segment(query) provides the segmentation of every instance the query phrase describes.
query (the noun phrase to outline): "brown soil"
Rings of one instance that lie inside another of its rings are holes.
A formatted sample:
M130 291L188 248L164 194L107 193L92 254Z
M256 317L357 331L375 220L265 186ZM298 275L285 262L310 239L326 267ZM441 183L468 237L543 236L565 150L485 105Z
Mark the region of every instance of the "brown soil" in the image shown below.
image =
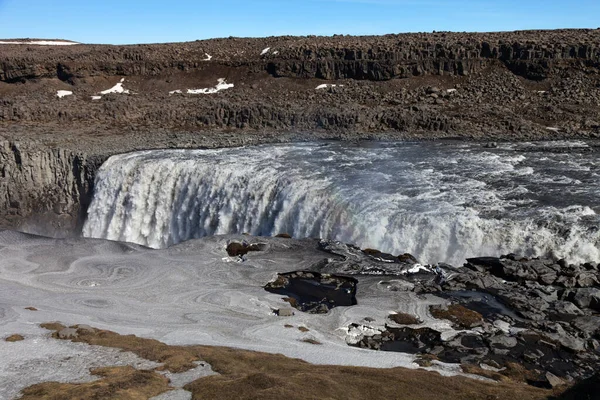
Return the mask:
M414 325L419 324L423 321L421 321L416 317L410 314L402 313L397 313L395 314L390 314L388 317L390 320L398 324L405 325Z
M546 399L552 392L513 382L489 383L461 377L442 377L439 373L400 368L382 369L355 367L316 365L279 355L220 347L194 346L187 347L169 346L153 340L120 335L110 331L94 330L92 334L81 334L77 341L129 350L150 360L172 362L173 358L193 360L199 357L210 364L219 375L201 378L185 386L193 395L193 399L235 398L240 399L305 399L342 398L346 399L385 398L400 398L408 400L432 399L446 400L455 399ZM167 389L155 372L138 371L110 369L104 374L119 378L118 383L103 382L100 387L107 387L113 390L138 387L144 378L151 387L147 390L163 391ZM25 389L26 399L41 398L53 399L78 397L68 397L79 385L65 385L49 383ZM96 392L92 391L79 398L99 398ZM190 365L184 362L176 364L182 367L175 370L184 370ZM135 397L112 397L134 399L148 397ZM55 324L44 324L58 328L63 326ZM40 393L49 397L39 397Z
M430 306L430 312L434 318L442 319L446 319L463 328L471 328L480 324L483 320L482 315L463 306L458 304L451 304L445 309L444 307L436 306Z
M21 335L17 334L13 334L5 339L5 341L10 342L14 342L23 341L24 339L25 338Z

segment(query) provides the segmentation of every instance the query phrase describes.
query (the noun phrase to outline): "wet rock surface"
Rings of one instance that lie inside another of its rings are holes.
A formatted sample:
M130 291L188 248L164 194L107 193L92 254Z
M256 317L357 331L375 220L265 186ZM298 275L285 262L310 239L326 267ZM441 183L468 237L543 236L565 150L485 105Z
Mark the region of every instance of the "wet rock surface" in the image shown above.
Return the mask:
M597 307L599 270L596 264L569 265L563 260L535 259L509 255L497 258L487 257L469 259L460 269L444 264L423 267L415 274L405 273L387 259L358 258L362 252L353 246L322 241L319 246L343 258L327 264L327 271L335 271L336 266L345 272L351 262L359 280L376 270L383 275L392 275L380 283L386 290L416 294L424 299L441 298L446 301L428 306L426 314L389 317L384 325L370 325L367 319L348 325L347 343L351 345L375 350L407 352L433 358L443 362L460 363L467 368L486 366L504 376L512 375L517 365L522 369L521 378L533 386L552 387L562 382L579 381L593 375L600 366L600 315Z
M357 282L354 278L328 274L322 274L309 271L297 271L286 273L280 273L275 280L266 284L264 288L270 292L289 296L286 299L292 307L304 312L315 313L327 313L330 309L340 306L351 306L357 304L356 296Z

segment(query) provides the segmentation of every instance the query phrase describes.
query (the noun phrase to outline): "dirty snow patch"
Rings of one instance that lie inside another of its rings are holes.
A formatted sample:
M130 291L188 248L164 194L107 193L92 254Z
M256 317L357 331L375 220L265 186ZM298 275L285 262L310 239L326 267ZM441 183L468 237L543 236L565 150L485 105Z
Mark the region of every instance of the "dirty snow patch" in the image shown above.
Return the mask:
M448 93L452 93L457 92L457 89L453 88L449 89L447 89L446 92Z
M108 94L115 93L130 94L129 90L124 89L123 84L126 78L122 78L121 81L111 88L100 92L100 94Z
M330 87L342 87L345 85L328 84L320 84L322 85L318 85L315 89L317 90L324 89Z
M11 44L32 45L43 45L48 46L55 45L59 46L64 45L75 45L80 43L73 42L53 41L0 41L0 44Z
M72 91L62 90L58 90L57 92L57 96L58 98L62 98L66 96L73 95L73 93Z
M269 52L271 48L270 47L264 48L260 54L260 55L264 55L268 53Z
M207 54L209 53L205 53L206 57L206 58L202 60L204 61L210 61L213 57L214 56Z
M547 130L555 132L559 132L559 128L555 127L546 127Z
M418 264L414 264L414 266L403 272L406 274L415 274L420 272L421 271L430 272L430 269L422 265L417 263Z
M101 96L91 96L91 99L94 100L99 100L103 97Z
M231 84L227 83L225 78L219 78L216 86L211 88L193 89L188 89L187 92L189 94L211 94L234 87L234 84Z

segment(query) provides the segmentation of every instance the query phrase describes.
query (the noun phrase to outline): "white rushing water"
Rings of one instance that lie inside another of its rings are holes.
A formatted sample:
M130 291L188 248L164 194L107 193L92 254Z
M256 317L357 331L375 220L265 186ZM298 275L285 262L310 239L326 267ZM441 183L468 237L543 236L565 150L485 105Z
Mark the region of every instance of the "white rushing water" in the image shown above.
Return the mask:
M488 150L477 144L387 143L374 144L308 143L231 149L146 151L114 156L104 164L97 175L95 193L84 229L84 236L137 243L154 248L162 248L190 239L209 235L247 232L256 235L290 234L295 237L331 238L396 254L408 252L427 263L448 262L460 266L466 257L490 255L495 256L512 252L529 256L549 256L564 257L573 262L600 261L598 218L595 206L600 190L600 180L596 172L600 162L594 153L554 153L549 151L557 146L586 146L580 143L534 145L538 151L525 152L508 145Z

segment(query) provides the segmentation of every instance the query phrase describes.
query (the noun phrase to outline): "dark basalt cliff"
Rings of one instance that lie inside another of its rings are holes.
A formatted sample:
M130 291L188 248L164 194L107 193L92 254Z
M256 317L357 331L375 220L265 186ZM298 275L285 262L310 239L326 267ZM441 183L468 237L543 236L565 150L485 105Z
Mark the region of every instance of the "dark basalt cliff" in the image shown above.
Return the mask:
M83 218L91 197L94 175L100 160L88 158L83 154L61 149L54 149L28 146L15 142L0 142L0 211L0 226L7 226L27 232L52 236L69 236L80 229Z
M600 30L560 30L492 33L426 33L360 37L345 36L313 37L228 38L182 43L125 46L91 45L60 46L4 45L0 46L0 140L28 145L52 157L72 158L58 169L74 169L77 154L102 160L111 154L145 148L227 146L265 142L327 138L344 139L417 139L462 138L469 140L521 140L567 138L596 138L600 136ZM76 200L89 190L63 179L70 174L59 175L46 185L59 185L64 192L41 197L21 182L29 182L22 169L13 166L2 178L0 196L4 201L0 217L11 226L22 226L25 216L62 208L59 204L79 204L82 211L86 203ZM213 88L221 77L235 87L210 94L186 94L186 89ZM91 98L124 79L123 86L132 94L107 94L97 101ZM94 166L80 166L90 176L87 185L92 185ZM58 99L57 90L71 91L72 95ZM81 215L76 206L68 208L67 215ZM5 160L14 159L6 147L3 152ZM48 166L34 166L43 172ZM53 215L60 220L65 213ZM178 89L184 93L169 94Z
M10 82L38 78L58 78L64 81L98 75L156 76L177 70L188 71L206 66L207 52L212 56L211 63L234 68L245 68L253 72L266 71L275 77L334 79L386 80L424 75L441 75L446 74L463 75L472 74L498 62L514 72L529 79L543 80L558 67L574 62L582 66L598 68L600 61L600 35L597 30L558 30L554 31L527 31L504 33L430 33L359 37L345 36L323 37L279 37L255 39L231 38L173 44L123 46L81 46L56 48L32 49L3 52L0 80ZM261 54L268 47L271 51Z

